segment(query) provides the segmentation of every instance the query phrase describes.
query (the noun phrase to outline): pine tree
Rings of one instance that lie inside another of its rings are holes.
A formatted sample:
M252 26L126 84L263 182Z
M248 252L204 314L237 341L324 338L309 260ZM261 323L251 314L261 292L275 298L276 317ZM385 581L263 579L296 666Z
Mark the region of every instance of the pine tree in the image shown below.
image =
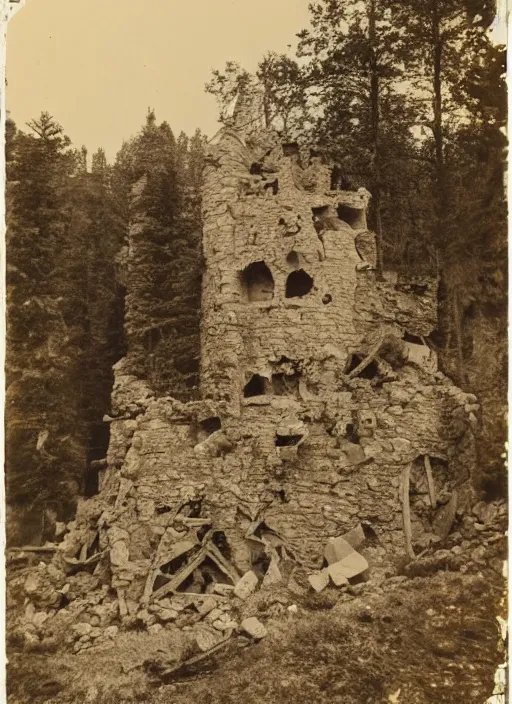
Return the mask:
M189 150L188 140L182 135L177 143L168 123L157 125L154 113L149 111L142 131L120 156L125 161L124 172L131 185L126 323L130 351L129 362L131 371L148 381L157 393L187 398L194 394L198 383L200 293L200 216L198 184L203 139L197 133Z
M7 492L9 504L26 515L23 528L41 535L43 517L50 511L68 516L80 487L83 465L83 445L78 403L73 382L81 352L80 343L66 318L67 291L62 278L68 265L69 214L67 210L68 186L76 165L75 154L69 149L70 143L60 127L46 112L29 124L35 135L12 131L7 151L9 155L8 174L9 181L7 251L6 463Z

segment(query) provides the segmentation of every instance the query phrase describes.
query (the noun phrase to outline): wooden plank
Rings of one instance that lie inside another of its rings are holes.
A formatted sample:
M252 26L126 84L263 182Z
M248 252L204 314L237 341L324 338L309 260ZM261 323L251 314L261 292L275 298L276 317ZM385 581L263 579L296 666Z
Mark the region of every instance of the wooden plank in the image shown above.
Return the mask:
M200 551L178 574L174 576L168 584L164 585L155 592L153 592L150 598L154 601L176 590L179 586L203 561L207 553L207 547L203 547Z
M203 673L208 672L217 667L217 662L213 656L223 649L229 644L231 639L229 634L226 638L207 651L198 655L192 657L176 666L165 669L158 674L159 678L166 683L172 682L175 678L186 678Z
M211 544L208 547L208 551L207 556L214 561L223 572L232 580L233 584L236 584L240 578L240 576L233 566L226 560L218 548L215 545Z
M108 551L104 549L104 551L96 553L84 560L78 560L75 558L70 558L63 556L64 561L69 565L76 566L86 566L94 563L100 560L100 558Z
M49 546L32 546L16 547L8 548L7 552L16 552L21 553L19 552L47 553L51 553L59 551L59 546L55 545L51 545Z
M368 354L361 362L357 367L347 374L347 378L351 379L360 374L377 357L384 340L384 336L381 336L377 342L372 347L369 351Z
M407 464L404 468L402 475L402 507L404 531L407 555L412 559L415 559L415 555L412 544L412 533L410 511L410 499L409 495L410 487L411 464Z
M430 459L429 455L424 455L424 465L426 473L428 488L429 495L430 501L432 508L435 508L437 503L435 488Z

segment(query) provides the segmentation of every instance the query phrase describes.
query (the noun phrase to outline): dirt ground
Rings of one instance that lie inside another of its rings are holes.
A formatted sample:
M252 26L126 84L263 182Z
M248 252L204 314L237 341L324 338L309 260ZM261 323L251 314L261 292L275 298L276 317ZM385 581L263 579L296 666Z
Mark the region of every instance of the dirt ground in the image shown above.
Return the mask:
M232 638L233 644L211 662L204 673L166 685L154 673L182 656L188 644L165 631L157 636L142 632L122 633L110 648L92 648L76 656L64 652L28 653L11 646L8 671L9 704L47 703L52 704L130 704L137 701L155 704L291 704L303 701L319 704L376 704L383 701L398 704L483 704L493 693L495 669L507 658L496 615L507 618L503 578L488 570L469 574L442 571L428 577L394 578L381 593L364 592L342 603L334 589L308 598L291 612L283 605L280 617L272 617L272 598L260 604L261 618L266 619L269 635L258 643L246 645L245 638Z

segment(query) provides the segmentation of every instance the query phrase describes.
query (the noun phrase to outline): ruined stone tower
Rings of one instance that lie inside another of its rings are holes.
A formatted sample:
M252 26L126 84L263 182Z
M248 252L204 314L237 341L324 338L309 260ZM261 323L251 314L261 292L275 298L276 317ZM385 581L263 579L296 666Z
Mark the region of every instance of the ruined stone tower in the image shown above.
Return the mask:
M128 374L124 359L117 364L110 421L110 445L99 494L80 505L75 528L65 537L61 553L74 564L94 565L96 576L116 590L122 618L172 595L222 594L250 570L264 584L286 582L295 567L309 573L323 566L325 541L357 528L368 540L366 554L371 570L392 569L393 560L444 536L464 506L474 456L472 431L476 399L461 392L438 369L428 337L436 325L437 281L376 276L374 235L367 229L366 212L370 196L366 190L340 191L333 171L318 153L299 144L286 142L266 127L259 87L249 85L238 101L230 122L210 143L204 175L203 208L203 246L205 265L202 312L201 401L183 404L170 397L156 398L147 383Z

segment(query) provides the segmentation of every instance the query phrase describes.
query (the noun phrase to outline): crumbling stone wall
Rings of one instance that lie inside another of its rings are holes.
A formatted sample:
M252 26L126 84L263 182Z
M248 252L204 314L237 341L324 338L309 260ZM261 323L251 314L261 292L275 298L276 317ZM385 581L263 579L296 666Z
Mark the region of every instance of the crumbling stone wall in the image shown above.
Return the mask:
M224 598L232 589L241 599L260 584L286 583L296 566L318 576L325 563L324 547L328 541L356 530L369 539L365 554L372 570L389 567L397 557L413 553L444 537L469 502L478 408L476 398L457 389L436 367L435 353L427 342L436 322L436 280L406 281L387 272L382 281L376 277L374 235L365 226L369 192L332 190L330 168L304 146L282 143L278 135L263 128L262 118L249 119L251 102L245 95L229 126L222 129L210 145L204 176L203 207L203 246L206 269L203 281L201 372L202 400L184 404L170 397L156 398L148 383L132 375L123 359L115 367L109 452L98 495L84 504L59 553L65 564L94 570L99 580L115 588L121 618L132 618L141 610L179 612L184 599L203 600L206 593Z

